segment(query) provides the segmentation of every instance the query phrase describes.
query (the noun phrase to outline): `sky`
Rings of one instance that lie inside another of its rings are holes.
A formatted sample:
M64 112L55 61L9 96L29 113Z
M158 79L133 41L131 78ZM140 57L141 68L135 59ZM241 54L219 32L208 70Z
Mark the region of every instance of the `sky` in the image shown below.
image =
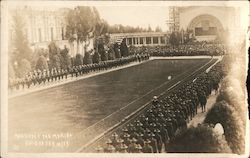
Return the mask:
M117 24L127 25L136 27L139 26L144 28L148 28L149 24L153 30L155 27L160 26L164 32L165 31L167 30L167 26L166 21L168 17L168 7L166 6L160 7L162 6L139 6L141 7L135 6L96 6L96 7L99 12L101 17L107 21L108 23L112 25Z

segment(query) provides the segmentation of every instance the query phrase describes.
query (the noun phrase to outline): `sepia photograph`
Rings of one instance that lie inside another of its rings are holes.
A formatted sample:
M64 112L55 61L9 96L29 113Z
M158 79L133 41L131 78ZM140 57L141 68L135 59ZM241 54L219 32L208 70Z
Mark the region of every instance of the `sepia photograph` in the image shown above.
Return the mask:
M65 1L61 0L41 1L5 1L1 2L1 157L5 158L26 157L30 158L39 157L184 157L249 157L249 141L248 95L246 86L248 67L248 55L250 35L249 6L249 1L103 1Z

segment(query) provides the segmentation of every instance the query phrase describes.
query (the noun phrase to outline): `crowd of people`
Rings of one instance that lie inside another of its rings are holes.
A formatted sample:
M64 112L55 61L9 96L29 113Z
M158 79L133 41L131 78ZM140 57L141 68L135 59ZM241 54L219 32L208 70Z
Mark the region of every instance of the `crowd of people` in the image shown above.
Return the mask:
M174 47L172 46L157 46L149 47L151 46L145 47L130 47L130 53L138 54L143 52L150 53L151 56L187 56L206 55L213 56L220 55L224 55L225 53L225 48L226 48L224 44L217 43L199 42L198 43L186 44L182 44Z
M47 83L66 79L69 77L76 77L81 76L85 74L89 74L91 72L95 72L109 69L121 66L128 64L132 62L139 62L150 59L149 58L149 54L144 53L142 54L132 55L130 56L117 59L113 60L103 61L99 63L90 64L84 65L79 65L67 68L68 69L61 69L53 68L50 70L45 70L47 69L42 70L38 69L33 71L26 74L24 78L9 78L9 86L10 90L19 90L42 84L46 84Z
M198 76L196 80L190 81L174 92L164 98L160 98L154 97L154 98L149 108L144 112L125 126L122 130L122 132L117 132L112 134L111 138L106 141L106 145L97 147L95 152L116 153L156 153L167 152L168 143L172 140L179 131L187 127L187 123L197 114L199 106L202 108L202 112L206 111L206 106L207 98L213 90L217 93L219 86L220 81L222 77L221 65L217 63L208 73L204 73Z

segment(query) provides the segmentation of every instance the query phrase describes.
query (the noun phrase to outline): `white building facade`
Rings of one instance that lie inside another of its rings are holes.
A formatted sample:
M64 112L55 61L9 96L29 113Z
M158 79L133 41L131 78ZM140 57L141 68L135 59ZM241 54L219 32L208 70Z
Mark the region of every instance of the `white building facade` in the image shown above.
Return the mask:
M51 41L55 42L62 50L66 46L69 50L71 57L74 57L78 52L84 56L84 43L80 43L78 50L76 42L69 43L66 37L66 30L67 24L65 18L67 14L69 9L65 8L54 10L50 10L46 8L40 9L34 9L30 7L25 7L23 8L15 9L9 11L9 43L12 43L15 35L15 31L13 28L14 23L13 18L13 14L17 13L22 14L22 17L25 24L24 33L27 37L29 43L32 50L44 48L42 49L48 49L48 46ZM89 45L87 51L93 49L93 39L89 39Z

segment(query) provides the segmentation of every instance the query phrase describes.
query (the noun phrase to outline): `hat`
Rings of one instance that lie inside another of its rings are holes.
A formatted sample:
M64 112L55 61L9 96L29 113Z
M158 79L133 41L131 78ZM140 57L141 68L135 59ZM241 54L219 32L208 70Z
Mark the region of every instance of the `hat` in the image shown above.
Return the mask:
M140 144L136 144L135 148L141 150L142 148Z
M153 99L157 99L157 96L154 96Z
M146 139L145 142L145 144L148 144L152 142L148 139Z
M120 138L116 141L119 143L123 143L124 141L124 140Z
M112 137L118 137L117 133L116 132L112 134Z
M128 129L126 127L121 130L124 132L128 132Z
M126 133L122 136L125 138L129 138L131 136L127 133Z
M113 145L109 145L107 149L109 151L114 151L115 149Z
M132 142L137 142L137 139L136 138L132 138Z
M127 149L128 147L126 144L122 143L121 148L122 149Z
M112 142L109 138L106 142L106 144L112 144Z
M160 133L160 130L158 129L154 129L154 133Z

